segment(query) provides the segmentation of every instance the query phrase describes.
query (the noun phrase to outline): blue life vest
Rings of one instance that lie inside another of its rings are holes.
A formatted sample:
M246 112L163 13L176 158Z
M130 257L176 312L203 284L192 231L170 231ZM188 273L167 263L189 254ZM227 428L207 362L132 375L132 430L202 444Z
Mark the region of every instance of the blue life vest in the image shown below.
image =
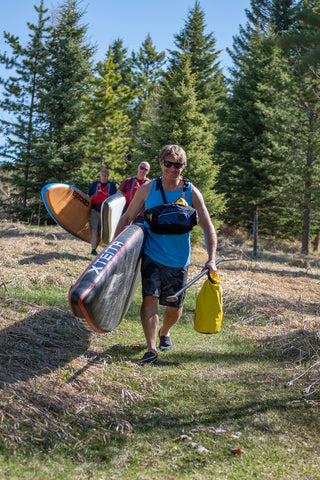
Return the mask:
M159 263L170 267L179 268L186 266L190 263L190 253L191 249L190 240L190 232L182 234L159 234L151 232L147 223L145 221L145 225L147 230L146 239L144 247L144 253L153 260ZM158 205L164 204L160 189L157 189L157 180L153 180L152 187L150 192L145 202L145 206L146 210ZM183 196L183 186L180 190L174 191L168 191L164 190L166 199L168 203L173 203ZM189 181L188 188L185 193L185 199L188 205L192 206L192 185Z

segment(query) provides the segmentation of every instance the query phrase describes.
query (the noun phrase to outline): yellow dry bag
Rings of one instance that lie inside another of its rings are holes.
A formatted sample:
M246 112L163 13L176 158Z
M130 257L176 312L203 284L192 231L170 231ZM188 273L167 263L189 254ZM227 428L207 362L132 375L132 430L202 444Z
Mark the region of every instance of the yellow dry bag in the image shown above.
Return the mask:
M223 292L217 272L212 273L214 274L210 274L208 278L203 285L197 297L196 303L194 323L194 329L200 333L210 334L217 333L220 331L223 314L222 301L222 294Z

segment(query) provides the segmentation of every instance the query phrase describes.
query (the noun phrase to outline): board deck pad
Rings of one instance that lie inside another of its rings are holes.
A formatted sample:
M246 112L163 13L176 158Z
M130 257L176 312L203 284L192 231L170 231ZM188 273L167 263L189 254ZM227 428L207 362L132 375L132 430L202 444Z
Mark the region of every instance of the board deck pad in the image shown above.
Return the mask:
M89 220L91 207L92 205L90 197L75 187L61 183L53 183L47 185L42 188L41 192L44 203L49 213L56 223L58 224L68 232L86 242L91 243L91 232Z
M117 236L94 260L83 273L69 292L69 302L71 310L74 316L80 318L85 318L93 329L101 333L109 332L115 329L124 317L132 300L140 279L140 261L144 238L144 225L132 224Z
M121 193L117 193L107 198L103 203L101 207L101 240L105 245L109 245L109 243L113 240L115 231L122 213L124 207L126 203L125 196Z

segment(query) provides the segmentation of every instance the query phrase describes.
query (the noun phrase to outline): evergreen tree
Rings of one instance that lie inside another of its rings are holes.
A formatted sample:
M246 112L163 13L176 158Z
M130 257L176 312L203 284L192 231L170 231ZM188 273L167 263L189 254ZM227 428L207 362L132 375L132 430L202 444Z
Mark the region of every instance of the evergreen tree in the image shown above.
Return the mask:
M234 38L233 51L229 52L235 65L231 70L232 75L231 80L232 92L223 111L223 130L219 133L216 148L216 154L222 166L218 184L218 190L226 194L228 201L227 221L236 225L241 225L251 229L254 214L270 208L272 197L269 193L274 184L274 163L276 163L277 152L272 152L272 145L268 136L268 130L263 112L257 105L265 103L260 87L264 80L264 70L269 63L273 61L272 47L266 45L264 41L275 30L279 35L284 29L290 28L294 10L294 2L286 0L251 0L251 11L245 10L249 21L244 28L240 26L240 35ZM268 160L274 154L273 162Z
M148 160L151 159L152 171L159 171L158 153L165 144L179 144L187 151L188 165L184 172L186 176L190 175L192 182L201 190L211 215L223 211L224 205L222 196L215 193L214 189L218 169L213 163L211 152L213 145L213 135L209 128L206 117L199 109L195 87L196 83L195 75L191 72L191 61L189 54L185 54L180 57L179 69L177 64L174 70L169 70L162 85L161 91L154 100L153 107L146 114L147 120L143 122L143 138L149 139Z
M268 36L271 27L276 34L282 34L290 29L293 24L294 24L296 15L295 6L297 4L297 0L251 0L250 10L246 9L246 14L250 24L247 24L246 29L248 36L245 34L245 30L241 27L241 36L237 38L240 44L246 38L250 38L250 34L255 32L258 25L259 26L260 32Z
M263 222L259 221L259 226L263 231L287 238L292 237L297 237L301 232L302 193L303 189L301 179L301 168L298 151L296 147L296 141L300 136L298 124L300 123L300 113L295 102L297 90L289 58L285 58L282 51L274 47L270 61L260 70L260 82L257 89L259 100L255 103L264 120L265 134L269 142L270 148L265 151L263 160L269 175L268 189L264 193L264 199L259 209L259 215Z
M300 28L297 28L278 39L276 44L285 49L291 49L293 48L298 49L302 56L300 63L300 68L308 69L310 67L318 67L320 62L320 7L319 2L309 2L303 1L301 7L301 9L297 16L297 20L300 20Z
M127 104L125 112L130 118L131 126L131 139L128 145L128 150L126 154L126 176L136 173L136 164L134 152L137 143L139 144L141 140L137 135L137 129L148 98L151 94L154 88L156 88L163 74L163 67L165 63L165 52L157 53L150 36L148 35L137 53L133 51L129 58L127 49L123 45L123 41L118 39L112 43L112 52L114 56L115 71L120 74L119 81L119 85L129 87L133 95L132 102Z
M218 126L217 110L221 107L226 94L226 89L218 58L220 52L216 50L216 41L212 32L206 34L205 14L200 6L200 2L196 0L193 8L189 10L188 16L184 27L180 33L175 35L175 44L178 50L168 50L171 55L170 62L171 69L179 68L180 58L181 54L188 53L190 57L191 67L191 71L195 75L195 86L199 108L207 117L213 132L218 131Z
M133 79L132 64L131 58L129 57L127 48L125 48L123 44L123 40L117 39L111 44L111 51L113 55L113 60L115 67L115 72L120 73L119 81L120 85L130 87L133 91L135 87ZM109 52L106 54L109 55Z
M8 180L15 186L8 201L2 207L11 213L18 213L21 219L29 219L34 207L35 197L39 197L40 191L35 183L35 176L38 166L35 146L44 126L41 116L40 102L42 83L48 64L46 51L44 43L50 29L47 25L48 18L46 14L47 10L43 6L43 0L41 0L39 7L34 6L38 16L38 24L27 23L30 30L30 39L26 46L21 45L19 38L7 32L4 32L5 41L12 50L12 57L7 56L6 51L0 55L0 62L8 69L14 70L14 74L6 79L0 79L4 89L3 98L0 103L0 108L7 113L7 117L0 120L2 130L6 138L6 142L1 149L1 155L8 160L2 164L2 168L9 169L13 171Z
M320 89L320 74L319 67L307 68L305 50L300 44L300 48L291 50L291 57L288 57L290 72L287 76L290 80L286 82L286 86L279 91L279 75L270 74L269 84L260 87L264 90L264 96L270 95L269 103L263 107L270 125L270 131L269 135L273 143L282 153L283 160L282 171L280 170L281 184L281 193L290 215L281 215L282 221L292 226L295 219L294 227L299 227L299 234L302 230L302 253L308 253L310 236L312 231L316 236L319 232L320 218L318 211L320 200L319 178L320 168L320 150L319 146L320 138L319 134L320 126L320 105L318 93ZM307 26L297 24L296 30L300 31L301 37L308 38L311 34ZM281 39L274 44L284 45ZM285 65L282 61L282 71ZM286 155L283 155L285 145Z
M259 209L266 208L266 193L272 181L268 167L265 162L265 157L271 146L266 134L264 117L256 102L263 102L263 97L259 95L258 86L263 81L261 75L262 70L270 60L270 54L263 46L263 35L257 33L252 38L250 53L242 56L242 64L240 69L240 62L238 58L238 69L233 70L232 87L232 94L227 100L223 117L223 127L218 137L216 148L216 154L221 164L218 186L219 191L226 194L228 201L228 208L225 220L229 223L251 229L254 214L258 213Z
M81 166L83 159L79 146L85 133L85 129L83 97L89 89L89 80L92 70L92 60L93 48L86 43L87 26L80 23L84 13L80 8L78 0L65 0L58 10L52 34L47 44L50 62L50 66L47 71L42 104L43 112L48 127L39 144L38 153L41 160L38 176L39 186L52 182L63 182L75 184L82 179L77 177L77 173Z
M87 133L83 138L83 149L85 153L85 161L82 170L83 174L89 179L94 180L96 172L103 166L107 166L110 171L110 179L118 183L125 175L126 162L125 158L130 140L129 132L131 127L129 118L126 114L127 108L134 98L134 91L132 92L128 86L121 86L121 76L116 67L113 61L113 56L111 47L110 46L106 62L98 62L96 69L96 76L91 80L92 88L92 92L85 99L86 111L87 115L86 122L86 129Z
M149 34L146 38L141 46L138 53L132 52L131 59L132 63L134 83L138 93L138 97L134 111L134 124L137 125L145 108L147 100L150 96L158 87L163 77L166 59L165 58L165 52L158 53Z
M270 96L269 101L261 106L265 114L266 122L269 127L269 137L272 142L274 151L278 151L281 162L278 166L278 174L275 180L275 192L281 200L273 204L278 206L279 213L278 221L289 233L294 232L296 237L298 233L302 241L302 253L309 253L309 238L312 231L316 234L319 230L320 218L318 211L320 200L319 176L320 172L320 103L314 94L314 90L319 90L320 84L319 77L301 76L294 73L289 62L284 77L284 61L281 66L282 77L274 70L269 71L269 85L266 81L261 87L264 97Z

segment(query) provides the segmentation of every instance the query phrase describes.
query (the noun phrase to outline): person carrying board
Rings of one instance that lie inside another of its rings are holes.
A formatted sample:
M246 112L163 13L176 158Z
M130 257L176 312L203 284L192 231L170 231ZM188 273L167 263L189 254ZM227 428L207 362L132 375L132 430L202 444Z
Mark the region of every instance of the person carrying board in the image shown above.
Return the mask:
M120 219L115 235L119 234L124 228L132 223L145 205L145 215L146 237L142 255L141 275L143 299L140 312L141 320L147 344L147 351L140 360L139 364L150 364L157 361L157 332L159 337L159 350L169 352L173 347L170 335L171 328L177 323L181 316L183 307L184 293L173 304L165 299L178 290L186 283L191 250L190 239L190 228L198 221L204 232L208 258L204 266L211 272L216 271L215 257L217 244L217 236L201 192L190 182L181 176L183 171L187 164L187 157L183 148L178 145L167 145L161 149L159 157L162 176L141 186L137 191L127 210ZM158 332L159 324L158 303L165 306L162 325Z
M123 213L125 213L132 200L135 195L138 188L144 184L151 181L146 177L150 171L150 166L148 162L142 161L139 165L137 170L137 174L135 176L127 178L121 183L118 189L118 193L123 193L126 198L126 204ZM135 221L139 221L143 222L144 208L138 215Z
M101 221L100 217L101 207L102 203L110 196L116 193L117 188L114 182L108 181L109 174L109 170L106 168L102 168L100 171L100 179L92 183L89 188L88 194L91 198L92 202L92 208L90 214L91 239L92 255L97 255L96 249L100 242L101 238L100 239Z

